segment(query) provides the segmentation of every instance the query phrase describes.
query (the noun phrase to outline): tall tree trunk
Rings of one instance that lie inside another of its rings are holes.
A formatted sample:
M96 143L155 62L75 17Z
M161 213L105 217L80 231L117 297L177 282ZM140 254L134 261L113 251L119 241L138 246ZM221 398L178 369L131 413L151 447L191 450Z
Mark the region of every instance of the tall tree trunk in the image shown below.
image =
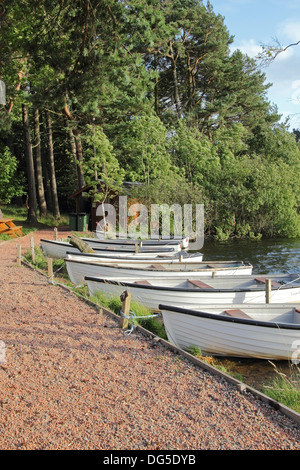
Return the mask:
M173 47L172 42L170 42L170 56L172 64L173 78L174 99L175 102L176 112L179 119L181 116L180 101L178 85L177 66L178 53L175 53Z
M26 105L22 104L22 111L23 125L25 144L25 156L27 173L28 187L28 196L29 200L28 205L28 214L27 218L28 222L34 225L37 225L37 202L36 193L35 176L33 156L32 150L32 146L30 134L30 128L28 112Z
M80 134L77 130L73 130L73 133L75 140L76 149L77 163L78 181L79 189L83 188L85 186L85 182L84 175L82 169L83 155L83 151L81 141Z
M34 126L35 134L34 143L35 165L36 177L37 185L37 189L39 204L40 216L47 216L47 207L46 203L44 186L43 181L42 163L41 156L41 149L40 128L40 124L39 120L40 117L39 110L36 109L34 113Z
M81 145L80 131L75 127L69 132L70 137L73 135L76 151L76 157L75 159L77 167L78 189L84 188L85 184L84 175L82 169L83 156L82 143ZM74 120L72 115L69 109L67 101L67 94L65 97L65 104L63 108L63 111L69 121L74 123ZM72 139L70 138L70 142L72 146ZM74 151L74 147L73 149L71 148L72 151Z
M76 181L76 186L77 190L82 188L79 169L79 165L77 163L77 154L75 138L73 133L71 129L68 132L69 137L69 141L71 154L73 158L74 177Z
M154 95L155 97L155 111L158 116L159 114L159 82L158 75L155 79ZM154 54L154 68L156 72L157 70L157 56L158 55Z
M46 123L48 132L49 154L48 152L49 164L49 172L52 195L53 213L54 218L60 218L60 213L58 200L57 189L55 170L54 154L53 147L52 125L49 111L46 111L45 113L46 119Z
M49 211L53 212L52 198L52 194L48 169L47 155L42 154L42 163L44 179L45 196L46 200L47 207Z

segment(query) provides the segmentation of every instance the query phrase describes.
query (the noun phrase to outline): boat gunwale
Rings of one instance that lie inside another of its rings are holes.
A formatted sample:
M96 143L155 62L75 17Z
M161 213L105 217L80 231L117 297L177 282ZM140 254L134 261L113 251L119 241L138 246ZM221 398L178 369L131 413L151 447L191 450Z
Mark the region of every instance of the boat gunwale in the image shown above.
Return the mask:
M162 248L162 246L160 250L153 249L152 251L152 248L143 250L143 246L139 250L139 254L147 254L164 255L164 253L173 254L177 254L177 253L181 254L184 250L181 250L177 251L171 248ZM100 248L93 246L90 247L97 252L93 254L97 254L99 252L107 253L111 254L116 253L114 254L122 253L120 254L127 253L132 254L136 253L132 250L126 249L120 249L122 250L107 248ZM55 240L40 239L41 242L44 242L49 243L55 245L63 244L63 246L69 245L71 247L77 248L67 241Z
M162 259L167 262L172 262L168 260L178 259L181 255L183 260L186 259L196 258L204 255L199 252L193 253L189 253L185 251L181 251L172 253L173 256L163 256L163 252L156 255L156 257L153 257L153 262L155 262L155 259ZM94 253L88 253L82 252L76 253L67 251L65 255L72 255L76 254L76 256L83 257L91 257L97 259L101 258L101 256L98 252ZM132 261L141 261L145 260L147 262L151 261L151 258L143 258L141 257L132 259L130 256L127 258L120 258L117 254L114 258L113 254L111 257L117 260L121 259L123 261L129 260ZM195 263L199 263L201 261L194 261ZM136 253L132 252L132 256ZM184 261L181 262L184 264Z
M128 245L130 246L142 243L141 248L144 243L147 246L158 246L169 245L174 246L178 245L182 246L183 242L185 242L185 239L174 239L168 240L170 239L158 240L136 240L125 238L120 238L114 239L106 238L102 239L98 238L81 237L79 238L85 241L90 240L97 243L102 244L100 243L106 244L104 243L115 245L113 244ZM72 237L71 235L68 235L68 239Z

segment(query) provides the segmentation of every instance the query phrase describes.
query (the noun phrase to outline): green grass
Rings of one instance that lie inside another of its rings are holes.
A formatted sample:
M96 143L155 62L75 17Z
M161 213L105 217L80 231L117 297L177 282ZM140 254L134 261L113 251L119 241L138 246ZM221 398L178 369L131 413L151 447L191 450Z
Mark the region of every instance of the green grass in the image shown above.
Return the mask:
M39 229L50 227L56 227L64 225L69 225L68 215L64 214L58 219L55 219L51 213L46 217L38 217L38 222L37 226L33 226L27 222L27 208L24 206L6 205L2 205L0 208L2 212L3 217L10 218L14 218L14 223L18 226L22 226L22 230L25 235ZM7 240L12 239L6 234L0 235L0 240Z
M144 318L141 317L146 317L152 315L152 311L143 305L136 301L132 301L130 307L130 311L134 313L135 317L134 319L135 323L140 325L154 334L164 339L167 339L167 336L164 327L162 323L158 317ZM95 295L90 298L94 303L110 310L119 316L120 314L122 303L119 297L109 297L101 292L97 292Z
M294 410L299 413L300 411L300 368L294 364L290 377L288 377L277 369L276 368L277 376L273 380L272 384L263 388L263 392L268 396L273 399Z
M34 246L34 259L33 261L31 249L27 251L23 254L23 258L28 261L38 269L46 273L48 269L48 261L43 252L42 248L38 246ZM58 273L61 278L69 279L67 273L65 265L64 259L53 259L53 272L57 274Z
M274 364L273 365L277 374L270 385L263 386L262 392L274 400L300 413L300 368L294 365L293 364L290 377L289 377L278 370ZM244 377L240 374L228 369L222 365L219 365L217 360L215 358L208 356L203 356L200 348L196 346L190 346L186 351L194 356L208 363L214 367L242 382Z

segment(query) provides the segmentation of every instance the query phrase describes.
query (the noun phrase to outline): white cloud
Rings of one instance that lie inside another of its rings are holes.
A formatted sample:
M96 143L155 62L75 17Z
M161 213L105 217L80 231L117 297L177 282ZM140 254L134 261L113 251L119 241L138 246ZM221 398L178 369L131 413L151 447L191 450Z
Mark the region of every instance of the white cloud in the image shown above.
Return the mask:
M299 105L300 103L300 80L296 80L292 82L291 87L293 91L291 97L292 103L296 105Z
M285 50L284 50L277 55L275 60L279 62L287 61L293 57L295 52L293 48L289 48ZM283 46L281 47L285 47L287 46Z
M284 40L289 41L296 42L300 40L300 19L286 19L285 21L280 24L278 28L278 33L281 35L279 36L284 38Z
M242 53L247 55L252 58L256 58L260 56L263 51L263 45L257 42L253 38L248 40L243 40L231 46L231 50L232 52L238 48ZM295 48L291 47L280 53L276 58L276 62L280 62L289 60L294 54L294 49ZM270 43L270 47L278 45L280 48L280 45L275 42L271 44ZM264 47L268 47L267 45ZM300 44L299 47L300 50Z
M236 44L231 48L232 52L237 49L239 49L243 54L247 54L250 57L254 58L260 53L262 49L260 45L256 43L254 39L249 39L251 40L243 40L238 44Z

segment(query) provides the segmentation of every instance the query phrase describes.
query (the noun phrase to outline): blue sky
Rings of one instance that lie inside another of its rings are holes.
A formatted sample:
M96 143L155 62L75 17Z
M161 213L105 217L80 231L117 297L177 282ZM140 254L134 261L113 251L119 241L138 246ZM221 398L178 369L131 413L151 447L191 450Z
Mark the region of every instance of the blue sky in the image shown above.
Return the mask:
M229 32L234 38L233 49L237 48L255 59L262 49L262 45L274 44L277 40L283 47L300 40L300 0L209 0L216 14L221 14L224 18L224 22ZM266 83L272 83L272 87L268 91L268 99L272 104L276 104L283 120L290 116L290 131L294 128L300 129L300 44L278 55L274 62L267 66L258 65L266 75Z

